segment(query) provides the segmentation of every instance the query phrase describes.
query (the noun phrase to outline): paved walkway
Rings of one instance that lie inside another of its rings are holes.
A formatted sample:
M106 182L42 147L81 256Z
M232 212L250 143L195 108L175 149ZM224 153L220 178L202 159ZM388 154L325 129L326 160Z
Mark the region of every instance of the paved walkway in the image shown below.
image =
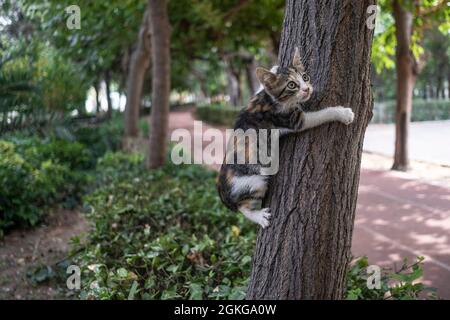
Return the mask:
M352 248L352 253L356 256L367 255L371 264L376 264L382 267L388 267L401 266L403 258L408 258L411 262L417 256L425 256L423 283L427 285L438 288L439 297L450 299L450 189L428 184L421 181L403 178L389 171L377 171L362 169ZM171 131L178 128L184 128L193 133L194 125L194 119L191 112L171 112L170 123ZM203 123L203 132L211 127ZM223 159L223 153L215 155L219 159ZM203 148L200 144L197 148Z
M450 120L445 121L437 121L413 122L410 126L410 141L415 142L410 144L410 155L411 159L433 163L448 165L450 166ZM395 138L395 128L394 124L373 124L368 127L366 132L364 144L364 150L370 151L389 156L393 156L394 152Z

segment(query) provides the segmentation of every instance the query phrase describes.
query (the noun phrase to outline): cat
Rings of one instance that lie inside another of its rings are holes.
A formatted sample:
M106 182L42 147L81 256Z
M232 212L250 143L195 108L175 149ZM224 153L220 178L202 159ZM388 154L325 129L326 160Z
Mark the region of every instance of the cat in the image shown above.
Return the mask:
M288 134L301 132L335 120L348 126L354 119L354 114L351 109L340 106L327 108L313 112L304 112L299 106L311 98L313 90L310 78L301 60L298 48L296 47L290 67L285 68L276 66L269 70L262 68L256 68L256 76L262 87L250 101L247 107L240 112L235 123L234 129L245 131L251 129L258 131L262 129L278 129L280 138ZM228 163L224 160L217 179L217 186L220 197L225 206L234 211L241 211L245 217L264 228L269 226L271 217L270 208L260 208L267 191L269 175L264 172L265 166L259 162L255 164L243 163L245 164ZM250 145L246 142L245 148L258 148L258 145Z

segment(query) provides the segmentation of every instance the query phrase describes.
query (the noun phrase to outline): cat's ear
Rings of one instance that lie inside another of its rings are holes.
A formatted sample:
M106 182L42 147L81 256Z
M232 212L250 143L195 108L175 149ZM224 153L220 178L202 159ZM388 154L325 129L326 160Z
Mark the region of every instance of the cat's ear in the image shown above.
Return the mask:
M264 68L260 67L259 67L257 68L256 69L256 76L258 80L264 87L269 86L274 83L277 79L277 75L268 70Z
M304 72L305 70L305 68L301 60L299 49L300 48L296 47L295 50L292 62L292 66L298 71L300 72Z

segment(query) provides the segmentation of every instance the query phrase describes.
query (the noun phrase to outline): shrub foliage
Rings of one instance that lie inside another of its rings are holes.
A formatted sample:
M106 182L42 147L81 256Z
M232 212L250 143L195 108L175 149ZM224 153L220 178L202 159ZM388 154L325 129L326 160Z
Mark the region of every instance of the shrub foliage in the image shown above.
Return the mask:
M108 154L98 162L98 173L103 176L106 171L110 181L86 198L89 210L87 215L93 226L88 242L77 257L78 264L82 266L84 287L81 297L100 299L163 299L186 298L194 299L209 298L225 298L240 299L244 297L251 261L250 255L255 239L255 228L239 215L227 211L221 204L213 187L216 174L196 166L170 166L154 171L143 171L137 155L128 156L122 153Z
M118 148L122 131L116 120L98 127L84 128L76 128L63 134L57 129L41 137L24 132L14 132L0 140L0 209L0 237L7 230L16 226L34 226L43 218L44 214L49 207L57 205L72 208L80 202L83 194L95 187L94 171L97 159L109 150L114 150Z
M219 104L210 104L212 105L199 106L196 110L195 115L197 119L213 124L218 125L222 125L230 128L234 127L234 123L237 116L241 110L241 108L237 108Z
M142 158L139 154L129 155L120 152L107 154L97 162L97 179L102 182L99 188L85 199L87 214L92 226L87 242L76 241L74 245L75 263L82 268L82 284L81 297L86 299L244 299L250 273L252 254L258 228L238 214L230 212L221 204L214 187L216 174L198 166L180 166L168 165L156 171L147 171L142 168ZM347 277L347 299L417 299L426 288L416 281L422 276L421 261L394 272L383 270L380 289L368 289L367 258L359 258L349 270Z

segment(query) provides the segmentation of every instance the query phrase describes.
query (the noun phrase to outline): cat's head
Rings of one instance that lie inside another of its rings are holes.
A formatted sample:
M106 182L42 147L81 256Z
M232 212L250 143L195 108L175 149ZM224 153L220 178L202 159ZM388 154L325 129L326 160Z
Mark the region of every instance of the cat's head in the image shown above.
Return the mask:
M256 76L266 92L275 100L283 105L288 106L296 105L297 102L305 102L310 99L313 91L309 75L306 73L305 68L301 60L298 48L296 48L291 65L286 68L274 68L270 71L263 68L256 68Z

